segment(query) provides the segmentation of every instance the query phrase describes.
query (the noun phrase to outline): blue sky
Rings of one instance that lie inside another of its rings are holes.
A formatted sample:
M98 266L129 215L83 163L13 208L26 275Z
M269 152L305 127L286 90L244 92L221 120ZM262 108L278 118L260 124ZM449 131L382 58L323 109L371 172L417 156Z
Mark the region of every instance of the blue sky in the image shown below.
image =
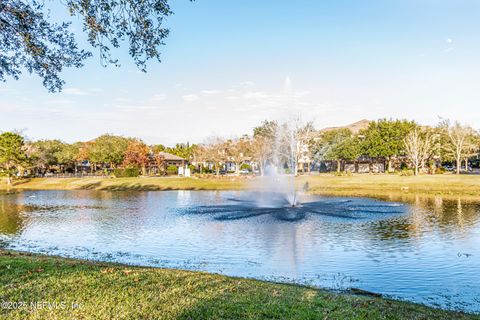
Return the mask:
M401 1L297 1L261 0L228 1L198 0L192 3L186 0L171 1L175 13L166 23L172 32L163 50L163 62L149 64L147 75L139 72L124 50L117 52L123 67L101 67L97 56L91 58L83 69L70 69L63 73L67 83L62 93L48 94L37 77L25 74L20 80L0 84L0 130L20 129L30 138L61 138L69 142L91 139L104 132L139 137L150 143L172 144L183 141L200 142L208 136L217 135L232 137L251 132L252 127L264 119L283 119L300 114L304 120L313 120L317 127L341 125L365 118L376 119L381 117L406 118L427 124L438 123L439 117L455 119L479 129L480 75L480 1L405 0ZM64 17L64 8L58 5L53 8L56 19ZM88 48L84 36L79 32L77 39ZM82 30L75 21L73 30Z

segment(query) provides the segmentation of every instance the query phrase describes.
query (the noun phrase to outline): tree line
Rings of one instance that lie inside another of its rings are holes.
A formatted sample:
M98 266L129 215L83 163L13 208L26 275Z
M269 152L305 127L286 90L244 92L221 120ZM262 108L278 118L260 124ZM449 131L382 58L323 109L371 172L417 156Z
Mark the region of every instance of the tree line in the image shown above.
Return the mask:
M236 173L243 167L251 170L252 164L262 176L269 165L284 166L293 174L298 173L298 163L303 161L308 163L308 170L312 164L327 161L336 163L336 169L340 171L342 162L357 160L362 157L385 161L389 172L394 171L394 163L401 159L404 166L408 167L416 175L422 172L433 172L437 164L450 161L456 164L456 174L460 173L462 162L466 165L469 158L478 155L480 147L479 133L470 127L457 122L443 121L436 126L422 126L412 121L404 120L382 119L368 123L368 127L353 133L349 128L340 128L316 131L312 123L280 123L276 121L265 121L253 129L252 134L233 139L226 139L219 137L211 137L199 145L179 144L173 147L166 147L162 145L148 145L140 139L107 134L102 135L93 140L85 142L67 143L57 139L30 141L17 132L5 132L0 135L0 172L10 184L12 177L22 176L27 172L34 174L47 172L53 168L59 172L77 172L78 167L87 162L91 171L121 168L136 168L145 176L149 166L166 167L162 151L184 158L193 165L198 172L213 171L218 175L228 162L232 164Z
M393 161L400 159L404 165L412 169L414 174L418 175L421 171L432 172L438 164L454 161L457 173L459 175L463 160L466 166L471 157L478 155L480 147L479 133L469 126L447 120L441 121L437 126L421 126L413 121L403 120L392 120L382 119L370 123L368 127L354 134L348 129L336 129L325 132L317 142L313 143L313 153L318 159L340 161L352 161L364 156L374 159L385 159L388 172L393 172Z

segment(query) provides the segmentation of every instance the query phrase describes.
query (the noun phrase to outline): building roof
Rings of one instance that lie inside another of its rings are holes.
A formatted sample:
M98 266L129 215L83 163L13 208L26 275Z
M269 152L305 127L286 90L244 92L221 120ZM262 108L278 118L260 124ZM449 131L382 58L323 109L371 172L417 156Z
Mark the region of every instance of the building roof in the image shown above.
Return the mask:
M170 161L185 161L187 160L183 158L176 155L165 152L159 152L159 155L165 159L165 160Z

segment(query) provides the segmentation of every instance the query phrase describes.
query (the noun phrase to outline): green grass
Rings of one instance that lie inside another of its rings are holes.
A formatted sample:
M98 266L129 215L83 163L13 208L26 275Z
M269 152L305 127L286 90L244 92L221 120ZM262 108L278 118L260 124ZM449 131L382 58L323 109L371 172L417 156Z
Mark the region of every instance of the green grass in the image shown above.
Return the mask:
M440 195L446 197L459 197L480 200L480 176L474 175L427 175L415 177L409 177L385 174L379 175L367 175L336 176L329 174L323 174L314 176L302 176L296 179L299 186L303 186L308 181L310 193L319 194L380 197L417 195L432 196ZM140 177L138 178L39 178L20 181L16 181L12 189L51 190L109 190L113 191L126 190L144 190L148 191L163 190L240 190L258 186L255 182L261 178L230 177L214 178L188 178L168 177L146 178ZM0 189L6 189L6 184L2 183Z
M47 190L99 190L122 191L134 190L153 191L176 190L235 190L244 188L246 179L241 177L224 177L219 179L211 178L196 178L160 177L140 177L136 178L38 178L16 181L12 189ZM0 188L6 189L7 187L4 182Z
M433 196L441 196L445 198L456 198L461 197L465 199L480 200L480 175L461 175L459 176L450 174L440 175L403 176L386 174L378 175L363 175L359 174L350 176L340 176L326 175L307 177L299 177L298 182L302 184L308 182L310 192L320 194L354 196L385 197Z
M0 318L11 319L209 319L480 319L479 316L433 309L425 306L373 297L334 293L301 286L280 284L222 276L213 274L175 270L134 267L115 264L99 263L4 251L0 251L0 302L26 302L26 307L14 309L0 307ZM40 309L32 307L31 302L39 304L44 302L52 304L57 303L58 308L44 307Z

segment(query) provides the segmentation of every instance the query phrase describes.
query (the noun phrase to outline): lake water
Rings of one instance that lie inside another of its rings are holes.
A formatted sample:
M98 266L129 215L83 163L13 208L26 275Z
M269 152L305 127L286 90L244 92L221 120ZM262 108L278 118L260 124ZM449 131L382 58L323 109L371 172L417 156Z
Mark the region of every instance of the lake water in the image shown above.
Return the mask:
M0 194L0 242L5 248L48 254L140 265L199 270L229 275L306 284L340 290L355 287L393 297L438 307L480 313L480 204L461 200L444 200L440 197L424 198L392 199L388 202L358 198L310 197L302 208L281 208L259 207L252 201L262 197L258 193L193 191L141 192L64 191L31 191L12 194Z

